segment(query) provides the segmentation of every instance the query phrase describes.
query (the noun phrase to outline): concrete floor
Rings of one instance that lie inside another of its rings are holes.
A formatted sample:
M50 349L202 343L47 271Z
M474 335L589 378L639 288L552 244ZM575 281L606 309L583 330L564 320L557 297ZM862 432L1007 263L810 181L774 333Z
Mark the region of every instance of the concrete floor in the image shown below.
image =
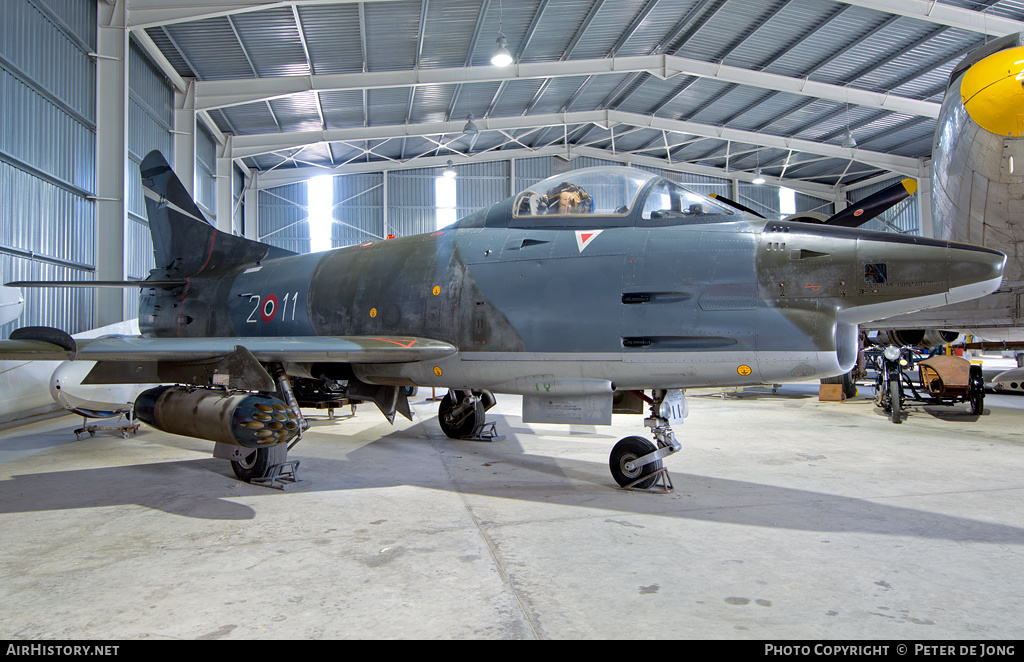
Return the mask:
M1024 397L988 395L984 416L970 416L965 407L915 409L903 425L893 425L869 400L871 388L844 404L818 402L816 383L732 396L689 396L690 417L677 433L686 448L666 461L676 488L672 494L631 493L615 488L606 461L616 439L646 432L639 416L617 416L609 427L526 425L520 419L518 398L503 396L491 415L506 440L488 443L450 441L435 424L436 405L416 397L414 423L401 419L391 428L372 405L361 406L355 419L317 423L292 453L310 486L286 493L235 481L227 462L210 457L209 443L144 429L128 440L107 433L75 442L72 432L81 419L66 417L3 431L0 440L0 638L120 639L313 638L484 638L1019 639L1024 630Z

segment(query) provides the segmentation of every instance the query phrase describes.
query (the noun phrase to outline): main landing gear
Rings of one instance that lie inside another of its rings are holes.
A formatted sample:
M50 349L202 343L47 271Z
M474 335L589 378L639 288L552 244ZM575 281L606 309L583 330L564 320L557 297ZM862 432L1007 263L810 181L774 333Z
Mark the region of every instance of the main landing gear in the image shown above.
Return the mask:
M496 402L493 394L487 391L449 390L440 403L438 411L438 421L443 432L450 438L455 439L479 441L498 441L504 438L497 436L493 423L486 423L485 414Z
M667 471L661 463L664 458L682 449L670 426L682 423L688 412L683 390L654 389L650 398L640 390L632 393L649 404L651 413L644 423L653 432L654 442L639 436L624 437L614 447L609 458L609 468L617 484L625 489L650 490L660 483L661 489L668 493L674 489ZM486 441L499 440L503 438L494 436L494 426L485 422L485 412L495 404L494 396L486 391L450 390L441 401L438 412L438 418L441 429L451 439Z
M651 406L651 416L645 419L645 426L651 428L654 438L653 442L641 436L631 436L623 438L614 447L609 458L609 467L615 481L624 489L650 490L660 481L662 489L666 492L672 491L673 487L667 471L662 464L662 459L682 449L681 444L677 441L671 428L671 424L681 424L688 412L683 392L679 390L656 389L652 391L653 398L649 398L641 392L634 392Z
M308 485L310 481L297 479L298 460L288 461L288 451L302 438L302 432L309 428L309 421L303 417L290 380L282 364L273 362L266 365L268 371L278 386L278 394L291 411L276 411L268 415L268 419L281 421L285 420L295 422L298 427L297 437L289 443L286 442L254 449L231 446L221 443L216 444L214 456L230 460L233 472L241 481L282 490L289 490Z

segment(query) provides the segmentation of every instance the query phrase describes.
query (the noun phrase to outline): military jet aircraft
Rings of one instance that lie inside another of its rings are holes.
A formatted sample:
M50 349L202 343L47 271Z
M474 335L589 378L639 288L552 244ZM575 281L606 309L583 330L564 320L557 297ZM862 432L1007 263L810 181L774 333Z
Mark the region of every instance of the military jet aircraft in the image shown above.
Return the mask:
M648 488L658 479L662 458L682 448L671 429L687 413L682 388L788 382L848 372L858 353L858 325L888 316L982 296L998 288L1006 258L1001 252L964 244L866 231L849 226L882 210L893 193L820 223L759 219L651 173L624 167L581 169L548 179L437 232L300 255L215 230L205 219L160 153L152 152L140 164L157 267L144 282L90 282L83 285L141 287L138 337L110 337L77 342L58 329L18 328L0 347L2 358L97 360L86 383L166 383L141 394L134 404L137 417L159 429L218 442L216 456L228 457L241 480L261 479L286 460L288 443L301 435L302 421L294 389L375 402L391 421L396 412L410 416L404 388L414 385L447 389L438 414L441 428L452 439L479 435L495 393L521 394L525 422L609 424L613 412L650 413L645 422L655 440L630 435L615 445L608 464L620 486Z

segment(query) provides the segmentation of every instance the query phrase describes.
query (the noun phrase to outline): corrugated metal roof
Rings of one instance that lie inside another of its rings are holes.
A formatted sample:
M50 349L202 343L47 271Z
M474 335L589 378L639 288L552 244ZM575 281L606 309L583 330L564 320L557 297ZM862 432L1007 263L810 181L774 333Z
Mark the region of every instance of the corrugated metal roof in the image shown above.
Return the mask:
M610 109L745 131L751 143L760 135L840 144L848 126L864 150L916 158L929 156L932 120L876 108L772 90L768 83L755 85L761 72L938 103L952 67L969 49L986 40L977 30L938 24L926 18L893 13L827 0L395 0L387 2L275 3L266 9L235 11L212 7L194 20L146 28L174 71L201 81L284 79L295 76L411 71L468 66L485 69L500 29L519 64L588 62L587 70L552 77L511 75L506 81L463 82L455 72L448 82L379 88L338 90L331 81L313 80L323 89L210 110L210 115L223 132L254 136L325 129L339 131L367 126L393 128L393 141L379 140L373 149L341 134L330 148L304 149L300 165L319 155L325 165L337 165L353 149L360 161L407 160L452 149L501 157L496 147L535 149L567 136L573 144L596 141L598 135L568 118L569 129L488 131L463 141L459 130L469 112L481 121ZM657 71L609 73L600 60L662 53L735 67L747 72L743 83L683 74L660 78ZM1024 0L938 0L949 7L1024 21ZM692 158L701 164L716 163L709 155L724 152L724 141L708 138L672 151L673 162ZM837 184L834 159L816 158L802 168L802 178L830 186ZM837 168L847 184L885 171L864 155L863 162ZM289 148L248 159L251 167L289 167ZM615 150L641 150L660 136L636 134ZM424 126L448 121L451 129L424 136ZM665 158L655 150L644 150L648 157ZM611 140L591 145L611 150Z

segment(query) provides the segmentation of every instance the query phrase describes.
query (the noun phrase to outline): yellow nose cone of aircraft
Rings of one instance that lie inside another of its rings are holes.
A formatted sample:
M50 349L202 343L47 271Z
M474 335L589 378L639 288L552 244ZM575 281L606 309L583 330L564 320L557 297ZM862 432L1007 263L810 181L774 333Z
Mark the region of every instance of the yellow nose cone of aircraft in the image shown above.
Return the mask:
M966 73L961 84L961 98L966 109L974 121L991 133L1006 137L1024 137L1024 47L1017 47L995 53L974 64Z

